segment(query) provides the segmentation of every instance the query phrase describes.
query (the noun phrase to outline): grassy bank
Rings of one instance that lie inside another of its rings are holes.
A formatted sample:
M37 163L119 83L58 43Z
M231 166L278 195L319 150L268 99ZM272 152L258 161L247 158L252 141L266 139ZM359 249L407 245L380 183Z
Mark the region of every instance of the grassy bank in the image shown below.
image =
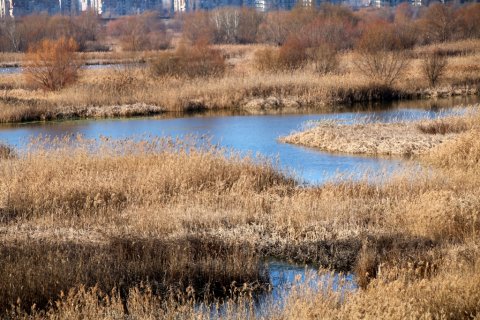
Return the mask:
M0 102L0 122L12 122L62 118L89 117L102 117L157 114L166 111L180 112L206 110L242 110L250 113L293 112L310 108L319 111L334 111L359 102L386 101L401 99L446 97L460 95L473 95L478 93L479 54L476 42L472 40L467 46L466 41L442 44L449 55L446 73L435 87L431 87L420 71L423 57L432 48L420 47L410 52L410 65L404 76L391 85L376 83L362 76L353 64L355 56L351 51L339 54L339 67L335 72L324 75L317 73L313 65L307 65L299 70L267 72L256 69L254 56L257 51L263 49L265 45L225 45L217 47L226 59L227 69L224 75L194 79L166 76L154 77L148 68L120 67L109 70L83 70L79 82L61 91L48 93L28 87L22 75L1 75L0 85L3 89ZM127 108L128 112L112 112L111 108L118 109ZM150 60L155 54L150 52L145 59ZM460 54L455 53L463 48L467 48Z
M286 318L344 317L353 318L367 315L398 319L407 314L442 316L453 319L474 317L480 311L478 270L479 260L480 203L477 196L480 188L478 130L472 127L422 156L420 160L433 165L433 170L405 170L377 184L347 179L317 187L300 187L286 174L264 159L244 158L211 145L165 139L146 141L104 141L98 144L78 138L73 141L35 141L33 149L15 156L0 159L0 244L1 314L18 304L12 317L21 317L35 303L37 307L32 316L42 318L96 317L100 314L108 318L135 317L211 317L210 310L193 307L193 295L204 302L205 295L218 296L219 292L228 292L233 280L241 287L247 282L245 300L250 301L248 292L265 281L261 260L264 256L274 256L301 262L312 262L341 271L354 271L361 290L341 300L339 296L318 294L299 289L298 299L292 298L284 309L272 306L271 315ZM233 305L228 314L232 319L248 311L248 304ZM57 302L49 306L48 300Z
M478 126L478 106L473 106L468 116L452 116L431 120L424 120L413 122L375 123L369 123L367 119L359 119L353 124L342 124L337 122L327 121L317 123L302 131L293 133L288 136L279 138L282 142L312 147L331 152L376 155L392 155L409 156L423 154L445 142L453 139L461 133Z

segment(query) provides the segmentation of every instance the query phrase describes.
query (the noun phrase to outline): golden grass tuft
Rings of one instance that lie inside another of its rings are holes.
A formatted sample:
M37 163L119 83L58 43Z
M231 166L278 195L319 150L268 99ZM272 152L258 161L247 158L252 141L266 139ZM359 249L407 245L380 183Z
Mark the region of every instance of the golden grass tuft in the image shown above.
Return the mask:
M451 116L428 120L422 120L414 122L378 123L368 123L360 119L354 123L347 125L331 121L321 122L303 131L293 133L288 136L279 139L283 142L319 148L326 151L358 154L381 155L396 155L407 156L424 154L438 146L455 138L458 134L478 127L478 106L474 106L464 116Z
M480 161L480 143L478 138L480 133L478 129L474 129L461 134L456 140L449 143L446 143L433 150L430 154L425 156L426 161L442 168L450 168L468 172L470 171L477 172Z

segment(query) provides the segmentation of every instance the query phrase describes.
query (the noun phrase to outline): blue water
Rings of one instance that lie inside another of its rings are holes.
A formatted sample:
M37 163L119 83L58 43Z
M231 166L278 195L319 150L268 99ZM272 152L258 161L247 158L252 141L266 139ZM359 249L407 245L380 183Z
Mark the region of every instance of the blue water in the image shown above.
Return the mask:
M366 169L369 172L390 171L403 163L403 159L378 158L326 153L315 149L280 143L278 138L300 128L310 121L333 119L350 122L361 117L367 117L371 121L410 120L437 117L442 111L429 111L411 108L359 113L316 114L265 115L235 116L211 116L201 115L177 118L138 118L107 120L82 120L51 122L46 122L12 125L0 125L0 141L21 148L28 142L29 138L41 135L55 137L80 134L88 138L96 138L103 136L114 138L140 137L147 135L164 136L207 135L216 143L243 153L261 154L276 159L281 167L295 173L300 180L307 183L321 183L340 174L355 176L363 175Z
M268 269L270 281L272 288L271 292L261 304L268 304L268 300L277 304L284 302L291 295L293 290L298 290L299 288L303 291L308 290L315 292L322 290L326 291L330 290L338 292L354 291L358 288L356 284L354 275L350 273L344 274L336 272L323 272L319 273L317 269L311 266L307 266L293 264L282 261L275 261L273 260L268 263Z
M5 74L18 74L22 72L22 68L20 67L2 67L4 68L0 68L0 75ZM100 64L96 65L88 65L81 67L84 69L97 69L112 68L117 65L111 64Z
M248 299L245 303L238 303L230 307L230 311L239 312L235 307L246 308L247 318L256 318L267 319L276 318L277 311L281 315L283 310L288 306L289 299L302 298L309 298L316 294L328 294L334 292L338 294L341 300L348 294L356 291L358 287L356 284L354 275L350 273L344 274L336 272L319 271L314 267L306 265L299 265L277 260L270 260L266 262L269 281L271 287L269 291L255 295L254 303L251 306ZM230 306L224 304L209 306L208 307L202 304L197 307L201 311L209 310L212 319L223 318L227 318L227 310Z

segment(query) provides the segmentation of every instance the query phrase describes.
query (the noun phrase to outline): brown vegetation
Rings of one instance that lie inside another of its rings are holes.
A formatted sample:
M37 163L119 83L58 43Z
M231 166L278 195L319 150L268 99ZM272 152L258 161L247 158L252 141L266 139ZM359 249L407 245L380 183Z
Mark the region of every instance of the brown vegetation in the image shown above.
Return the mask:
M14 151L11 147L0 143L0 159L9 159L15 156L15 152Z
M369 172L363 180L344 178L318 186L302 186L266 159L245 157L196 140L151 139L143 141L86 141L80 137L57 140L34 140L30 149L17 153L9 147L0 147L0 317L40 319L104 318L254 318L255 290L266 285L267 278L260 260L271 256L355 273L360 289L353 292L334 292L332 284L317 291L297 286L285 305L270 306L268 316L284 319L345 318L426 318L469 319L480 314L479 242L480 222L480 153L478 115L461 116L409 124L340 126L328 124L314 130L332 134L325 139L330 147L339 139L349 151L355 141L364 143L354 150L407 154L422 153L416 158L429 166L428 170L414 166L373 181ZM208 28L211 42L265 41L283 46L277 50L266 46L224 47L181 47L158 58L180 59L182 68L193 68L201 62L221 61L222 70L213 77L193 78L206 72L204 68L193 76L162 62L158 78L141 68L84 71L76 84L56 92L33 91L19 76L1 76L0 120L6 122L67 117L113 116L199 109L293 107L313 106L323 110L337 110L338 104L406 97L478 93L479 75L478 40L443 43L439 47L450 59L443 78L451 87L430 89L424 84L420 57L440 45L431 42L478 37L478 4L465 8L431 6L417 16L404 7L397 10L393 19L390 10L360 10L354 13L344 8L324 6L318 11L308 8L250 16L236 9L195 14L184 19L185 38L206 41L198 37ZM384 52L377 83L366 82L354 65L353 45L358 53L373 56L372 47ZM253 52L268 48L256 57L267 64L283 55L289 69L260 73L254 70ZM46 16L30 18L27 45L43 39L43 26L53 22ZM339 67L329 72L315 57L334 57L339 60ZM70 17L57 17L51 20L68 32L57 37L71 37ZM227 23L233 15L247 19L241 32ZM420 43L430 45L414 48L407 56L403 50ZM158 52L144 53L146 58L157 57ZM372 35L366 25L382 32ZM392 28L398 28L398 37L392 38ZM217 21L220 28L212 28L212 18ZM223 301L227 310L217 310ZM408 56L409 64L398 63ZM96 53L92 57L113 56ZM2 28L1 41L6 39Z
M68 85L70 85L76 81L78 77L78 71L82 64L76 56L76 52L78 48L76 42L72 39L61 38L57 40L44 40L29 49L27 56L28 64L23 71L25 75L27 83L41 88L45 90L49 90L53 91L61 89Z
M205 43L200 42L192 46L188 46L182 43L173 53L168 52L159 55L151 62L150 69L154 76L167 77L165 76L176 77L184 77L188 78L205 77L216 77L221 76L224 74L226 66L224 57L221 55L220 51L212 48Z
M172 35L168 33L163 22L159 21L154 13L143 13L145 14L125 17L109 22L107 26L107 35L119 38L122 50L127 51L158 50L164 50L169 48L171 44Z
M183 38L193 43L203 38L213 43L234 44L263 43L282 45L291 37L302 37L317 41L322 38L323 43L339 50L351 49L369 24L381 21L395 28L397 37L405 48L411 48L415 45L456 40L480 38L480 32L477 21L480 16L480 6L476 4L469 4L462 6L454 6L439 4L433 4L426 8L411 8L403 4L395 8L384 8L380 9L366 8L355 12L345 7L324 4L316 8L299 6L290 11L276 10L265 13L246 8L218 8L204 12L200 11L176 16L165 23L156 13L150 12L110 21L106 26L102 25L100 18L95 12L91 11L75 16L50 16L43 14L35 14L18 19L4 18L0 24L0 51L13 52L25 52L32 44L47 38L54 40L63 37L74 38L82 51L103 51L116 50L118 44L125 50L140 50L163 49L169 47L172 35L182 33Z
M324 5L319 8L299 8L286 12L254 13L246 9L227 8L178 16L175 21L164 22L152 13L118 19L109 23L105 30L98 30L98 17L91 13L77 17L50 17L42 15L27 17L23 21L4 22L19 24L31 20L32 29L24 40L29 45L45 37L47 31L43 26L61 26L50 38L56 39L62 36L77 38L76 30L85 30L87 40L77 39L81 51L84 42L107 46L114 51L84 53L77 55L89 63L127 63L140 68L125 68L126 71L108 70L82 71L79 84L49 95L34 90L25 82L11 75L1 75L0 86L5 89L0 111L0 122L23 121L93 115L159 113L151 110L182 111L220 109L246 110L250 112L297 110L308 107L324 111L343 109L354 103L392 100L402 98L425 98L476 94L480 85L478 55L480 48L474 21L480 6L449 7L439 10L438 5L419 10L403 5L396 9L364 9L354 12L346 8ZM444 13L454 15L454 27L446 42L437 37L430 36L430 32L441 32L441 26L432 25L433 18ZM22 65L27 63L24 56L5 52L0 59L6 65ZM432 87L421 68L430 70L436 84ZM442 75L438 76L444 55L449 61ZM175 50L158 51L153 49L166 49L173 35ZM264 42L270 45L234 45L254 42ZM110 111L125 107L129 112ZM151 72L146 72L144 66L151 66Z
M99 42L102 37L102 30L99 17L92 11L88 11L76 16L49 16L46 14L34 14L20 19L4 18L0 24L0 51L13 52L25 52L33 45L45 39L56 40L62 38L73 38L77 43L80 50L85 51L102 48Z
M354 64L364 76L372 81L376 81L386 85L391 85L405 74L408 67L409 60L399 39L396 35L396 31L393 26L382 22L376 22L368 25L362 35L356 47L356 56L353 62Z
M151 110L175 111L202 110L246 110L250 112L265 112L262 106L274 100L275 112L311 109L319 111L331 111L348 108L356 102L391 101L396 99L442 97L478 94L479 76L478 42L473 41L448 43L440 47L451 52L463 51L461 55L451 56L443 78L442 86L430 87L421 71L422 58L411 58L405 77L390 86L366 81L353 65L355 55L348 53L336 55L339 65L337 70L326 74L319 74L316 62L311 60L301 70L273 71L266 72L255 67L258 59L254 53L266 49L264 63L276 65L274 57L278 55L278 50L256 45L240 46L204 46L205 50L196 51L197 46L184 45L185 52L196 53L185 57L179 67L203 61L225 61L225 72L214 77L203 77L202 82L192 77L178 75L178 67L168 61L177 58L177 52L149 52L144 58L151 59L153 67L157 58L161 69L174 76L153 77L148 69L130 64L126 66L80 71L78 83L62 90L46 94L41 91L31 89L20 75L1 75L0 86L5 89L0 100L0 122L11 122L59 118L94 115L127 114L147 115L157 113ZM418 56L422 57L434 48L429 46L416 49ZM114 56L101 54L98 59L109 59ZM109 112L120 108L130 112ZM82 55L82 59L92 59L92 55ZM86 110L96 110L92 114ZM312 55L308 48L307 55Z
M448 59L447 57L437 50L435 50L426 56L423 61L422 70L429 83L432 87L436 85L439 80L444 74L446 70Z

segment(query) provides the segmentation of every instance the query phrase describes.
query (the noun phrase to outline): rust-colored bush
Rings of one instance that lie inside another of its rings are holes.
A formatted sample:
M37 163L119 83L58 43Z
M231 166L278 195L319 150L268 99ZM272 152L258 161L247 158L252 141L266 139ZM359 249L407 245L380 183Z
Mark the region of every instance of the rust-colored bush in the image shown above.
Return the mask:
M226 67L224 58L219 50L213 49L205 43L199 43L192 46L189 46L184 44L180 45L174 53L164 53L159 55L151 64L151 71L156 76L169 76L193 78L197 77L222 76Z
M420 24L423 28L425 37L427 42L443 42L451 40L456 32L458 27L458 23L455 17L455 11L452 6L446 5L440 3L436 3L429 6L425 13L424 17L420 22Z
M356 22L349 17L337 16L325 16L325 13L304 27L297 35L310 47L315 47L328 45L329 46L336 50L340 50L349 49L353 47L354 40L356 36Z
M81 62L78 58L76 54L78 47L77 43L72 39L61 38L58 40L52 40L46 39L38 43L30 48L26 56L28 63L24 69L24 73L27 81L31 85L39 87L45 90L49 90L53 91L61 89L70 84L74 83L78 77L78 71L81 66Z
M280 64L284 69L291 70L297 69L303 67L307 63L308 59L305 43L301 41L298 37L292 36L287 39L284 45L280 48L279 53L279 60Z
M258 36L259 41L279 45L283 45L291 35L298 35L301 29L315 18L317 14L316 10L311 7L297 7L290 11L273 11L267 14L263 22L259 27Z
M460 8L457 12L457 18L459 33L460 38L480 38L480 3L475 3Z
M292 36L279 49L273 48L267 48L256 51L254 60L257 68L262 71L270 71L293 70L298 69L306 65L309 60L309 55L307 51L306 43L299 38Z
M193 43L195 43L201 40L207 39L208 42L212 42L214 38L214 27L210 18L207 12L199 11L198 11L185 15L183 29L183 38Z

